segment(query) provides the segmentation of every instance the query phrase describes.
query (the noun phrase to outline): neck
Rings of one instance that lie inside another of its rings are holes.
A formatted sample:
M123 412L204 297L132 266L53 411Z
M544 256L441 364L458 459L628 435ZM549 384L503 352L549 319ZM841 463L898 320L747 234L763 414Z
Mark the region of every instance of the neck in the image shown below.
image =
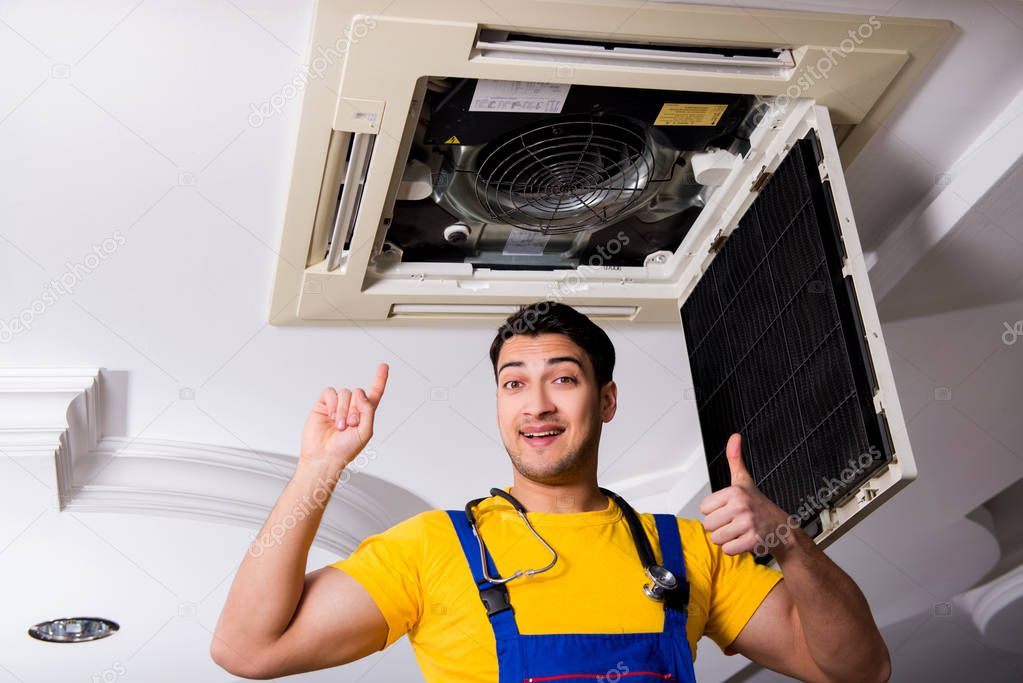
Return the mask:
M516 471L514 475L514 483L510 490L511 495L518 499L528 512L559 513L574 513L596 511L607 509L608 499L599 489L595 480L553 485L538 483L525 478Z

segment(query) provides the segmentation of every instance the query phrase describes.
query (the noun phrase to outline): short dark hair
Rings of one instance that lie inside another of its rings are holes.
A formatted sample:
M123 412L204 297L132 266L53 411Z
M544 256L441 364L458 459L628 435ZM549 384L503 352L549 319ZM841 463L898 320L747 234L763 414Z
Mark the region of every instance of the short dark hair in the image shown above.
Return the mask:
M603 330L585 315L568 305L551 301L540 301L521 307L500 326L490 348L490 355L496 379L498 357L505 342L514 335L526 335L535 337L541 334L561 334L567 336L587 354L594 369L598 390L611 380L615 362L615 351L611 340Z

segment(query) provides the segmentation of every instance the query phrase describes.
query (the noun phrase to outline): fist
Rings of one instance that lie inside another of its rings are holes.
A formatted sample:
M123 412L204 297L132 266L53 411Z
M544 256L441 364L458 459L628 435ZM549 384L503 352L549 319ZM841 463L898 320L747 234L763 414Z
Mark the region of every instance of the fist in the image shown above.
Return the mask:
M759 545L763 549L762 541L773 533L776 537L778 528L787 524L788 518L786 513L758 490L753 479L744 464L741 452L741 436L733 432L726 447L726 455L730 470L730 486L713 493L702 500L699 509L704 516L703 527L711 533L710 540L721 547L724 554L733 555L751 551Z
M355 459L372 436L375 412L386 386L389 369L388 364L380 363L368 393L361 388L336 390L330 386L322 391L305 423L301 441L300 462L328 464L342 468Z

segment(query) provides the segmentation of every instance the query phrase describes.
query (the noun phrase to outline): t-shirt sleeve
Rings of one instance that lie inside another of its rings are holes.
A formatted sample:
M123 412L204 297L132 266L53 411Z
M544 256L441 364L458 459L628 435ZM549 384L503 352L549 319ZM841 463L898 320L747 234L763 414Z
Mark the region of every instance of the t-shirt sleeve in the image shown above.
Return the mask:
M348 558L327 565L342 570L352 576L370 595L382 613L387 623L388 633L384 648L388 647L416 626L423 611L423 584L421 580L421 569L424 552L425 532L422 513L397 524L382 532L365 538Z
M739 634L770 591L784 577L780 571L756 563L751 553L732 555L725 554L720 547L710 540L710 533L705 530L699 521L694 521L699 527L710 557L710 601L705 632L727 654L732 654L726 648Z

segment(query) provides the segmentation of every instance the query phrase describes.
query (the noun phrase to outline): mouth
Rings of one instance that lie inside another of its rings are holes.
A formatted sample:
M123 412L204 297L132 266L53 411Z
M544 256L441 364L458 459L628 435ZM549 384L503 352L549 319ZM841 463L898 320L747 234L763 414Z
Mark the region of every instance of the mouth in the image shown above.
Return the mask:
M548 446L561 436L565 429L560 427L550 427L538 429L529 429L520 431L520 434L530 446L537 448Z

